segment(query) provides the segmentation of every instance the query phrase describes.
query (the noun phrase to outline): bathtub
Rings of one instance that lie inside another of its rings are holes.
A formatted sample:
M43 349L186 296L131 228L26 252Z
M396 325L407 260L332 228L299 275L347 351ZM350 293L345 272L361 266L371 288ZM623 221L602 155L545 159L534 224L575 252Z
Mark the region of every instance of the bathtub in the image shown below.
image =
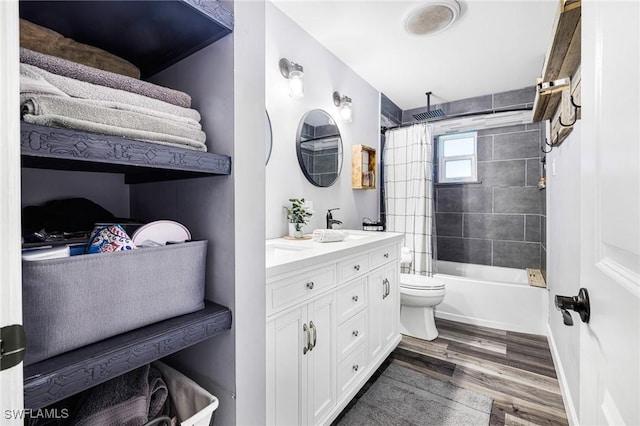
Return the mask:
M437 261L435 277L445 283L446 294L444 300L436 309L436 317L476 325L512 331L546 335L548 314L548 298L547 289L529 286L525 270L442 261Z

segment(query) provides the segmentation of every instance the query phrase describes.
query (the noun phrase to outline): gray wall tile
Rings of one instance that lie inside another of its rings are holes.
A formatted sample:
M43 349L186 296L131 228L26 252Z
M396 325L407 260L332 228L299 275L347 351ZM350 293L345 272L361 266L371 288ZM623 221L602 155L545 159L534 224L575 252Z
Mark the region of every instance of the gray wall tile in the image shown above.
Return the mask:
M546 282L547 276L547 263L546 258L547 254L545 248L541 247L541 266L540 268L543 276Z
M541 216L541 242L542 246L546 248L546 242L547 244L546 237L546 216Z
M539 190L540 198L541 214L546 215L547 206L546 205L546 189L542 189L544 190Z
M533 102L535 98L536 92L535 86L529 86L524 88L500 93L493 94L493 108L500 108L509 106L522 105Z
M445 237L437 237L437 252L439 260L488 265L491 265L492 257L492 240Z
M532 242L541 242L541 220L539 215L527 215L525 221L525 241Z
M508 159L531 158L538 158L540 153L540 131L526 131L524 132L502 134L494 136L494 152L493 150L494 159Z
M477 161L489 161L493 159L492 151L493 151L493 136L478 136L477 141Z
M462 212L462 188L457 186L455 187L444 187L436 188L436 212Z
M485 129L478 131L478 135L481 136L495 135L499 134L523 132L527 130L527 125L523 124L519 124L521 125L516 125L500 127L496 128Z
M393 121L399 123L402 119L402 110L392 101L385 95L381 93L381 112L387 117Z
M540 214L540 199L539 190L535 187L514 187L510 188L494 188L494 213L517 213Z
M524 241L524 215L507 215L485 214L465 214L463 218L463 236L469 238L478 238L521 241Z
M470 98L449 102L438 106L444 111L446 115L454 115L464 113L488 110L492 109L492 95L484 95L481 96Z
M541 265L541 252L539 243L518 242L504 241L493 241L493 265L521 269L530 268L539 269Z
M478 163L478 179L483 187L501 187L524 186L525 180L525 160L514 160L512 161L502 161L482 162Z
M456 213L436 213L436 236L443 236L462 237L462 214Z
M526 180L526 186L533 186L537 187L538 181L540 177L541 165L540 161L537 157L536 159L526 159L526 173L527 171Z
M436 208L438 212L461 212L488 213L492 213L492 189L488 188L474 187L441 187L437 189L436 204Z

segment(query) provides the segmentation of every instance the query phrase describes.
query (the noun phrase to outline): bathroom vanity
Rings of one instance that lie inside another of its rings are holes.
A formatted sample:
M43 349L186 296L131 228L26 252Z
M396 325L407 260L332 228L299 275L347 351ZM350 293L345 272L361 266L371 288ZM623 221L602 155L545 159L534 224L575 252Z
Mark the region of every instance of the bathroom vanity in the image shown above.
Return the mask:
M360 231L346 231L349 236L342 242L319 243L312 240L298 241L275 239L266 241L266 318L267 424L328 424L334 420L400 341L399 326L399 305L400 243L404 234Z

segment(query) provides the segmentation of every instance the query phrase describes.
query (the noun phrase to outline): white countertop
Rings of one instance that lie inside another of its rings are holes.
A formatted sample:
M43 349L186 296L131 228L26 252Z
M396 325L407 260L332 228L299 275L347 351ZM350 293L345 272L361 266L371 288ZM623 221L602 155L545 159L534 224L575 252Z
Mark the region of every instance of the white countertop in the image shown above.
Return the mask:
M331 260L341 255L346 256L350 254L345 252L350 251L354 253L389 243L401 241L404 237L403 233L382 232L353 230L341 230L347 233L347 238L343 241L338 242L320 243L312 239L304 240L292 240L281 238L266 240L266 274L267 278L283 273Z

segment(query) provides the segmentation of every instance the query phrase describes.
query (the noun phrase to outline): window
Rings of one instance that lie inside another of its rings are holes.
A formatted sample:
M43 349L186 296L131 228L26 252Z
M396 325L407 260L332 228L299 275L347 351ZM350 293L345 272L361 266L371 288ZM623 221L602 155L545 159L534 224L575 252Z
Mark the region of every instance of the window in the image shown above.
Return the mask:
M473 182L477 182L477 132L465 132L438 136L438 182L443 183L450 183Z

